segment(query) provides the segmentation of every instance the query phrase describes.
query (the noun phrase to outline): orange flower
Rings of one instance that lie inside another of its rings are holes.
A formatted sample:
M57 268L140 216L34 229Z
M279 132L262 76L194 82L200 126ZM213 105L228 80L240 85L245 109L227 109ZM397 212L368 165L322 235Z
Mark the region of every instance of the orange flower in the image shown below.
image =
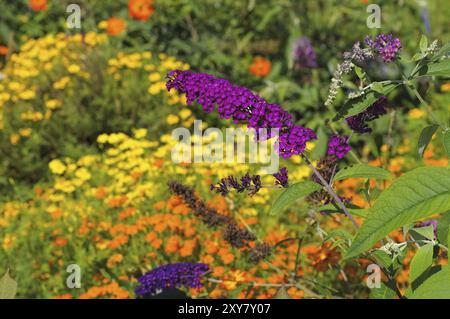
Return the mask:
M53 299L72 299L72 295L68 293L60 295L58 295L54 296Z
M101 186L96 189L95 195L96 199L100 200L104 198L107 194L107 189L105 187Z
M61 237L56 238L53 242L53 243L56 247L57 246L63 247L64 246L67 244L67 240Z
M124 20L119 18L113 17L112 17L107 20L107 34L111 36L115 36L121 34L125 29L126 24Z
M123 257L123 255L121 254L114 254L108 259L107 263L107 267L110 268L111 268L116 264L122 261Z
M43 11L47 10L47 0L29 0L29 4L30 8L34 11Z
M155 10L153 6L152 7L153 1L154 0L130 0L128 5L129 9L129 15L134 19L143 21L147 21L152 14L153 14Z
M262 57L255 57L252 62L252 63L249 68L249 72L254 75L259 77L263 77L267 76L270 72L272 63L268 60Z
M6 56L7 54L8 56L9 49L8 47L1 45L0 46L0 55Z

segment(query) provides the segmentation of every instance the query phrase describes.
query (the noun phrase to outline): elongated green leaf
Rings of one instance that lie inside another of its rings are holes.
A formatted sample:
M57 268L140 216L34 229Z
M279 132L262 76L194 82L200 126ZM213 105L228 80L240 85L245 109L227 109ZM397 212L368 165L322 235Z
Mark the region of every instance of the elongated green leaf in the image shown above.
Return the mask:
M422 35L420 42L420 49L423 53L424 52L427 50L428 44L428 40L426 36L424 35Z
M319 190L321 187L320 185L314 182L310 181L302 181L291 186L285 190L283 192L276 200L273 205L270 214L276 214L302 197L306 196L315 191Z
M439 125L432 125L428 126L423 129L419 138L418 145L418 150L420 157L422 157L427 147L436 131L439 127Z
M378 100L381 96L386 95L396 88L398 84L387 83L383 83L380 90L380 83L376 83L379 84L374 86L378 87L376 91L374 90L369 90L368 92L361 96L347 100L342 108L338 112L333 119L334 121L361 113Z
M440 62L429 64L426 68L426 75L433 76L437 76L450 77L450 59L446 59Z
M450 298L450 270L449 266L444 266L441 270L435 273L425 280L419 287L415 289L411 296L408 298L415 299L446 299Z
M405 174L393 182L389 188L382 192L374 205L369 210L368 214L364 223L360 229L352 245L347 253L346 258L353 257L371 248L376 242L384 237L394 230L402 226L433 214L438 214L446 212L450 209L450 170L442 167L420 167Z
M14 299L15 296L17 291L17 284L15 280L11 278L9 274L9 270L8 269L4 276L0 279L0 299Z
M444 132L444 136L443 139L444 143L444 147L446 151L448 156L450 157L450 130L448 130Z
M358 164L345 168L337 172L333 180L337 181L342 180L348 178L365 178L388 179L390 176L390 172L382 168L366 165L368 164Z
M414 282L417 278L421 275L432 265L433 259L433 253L434 245L430 243L419 248L415 255L411 261L409 279L410 283Z
M382 283L384 282L380 283L380 288L373 288L371 289L369 298L372 299L394 299L397 295L394 290L384 283Z

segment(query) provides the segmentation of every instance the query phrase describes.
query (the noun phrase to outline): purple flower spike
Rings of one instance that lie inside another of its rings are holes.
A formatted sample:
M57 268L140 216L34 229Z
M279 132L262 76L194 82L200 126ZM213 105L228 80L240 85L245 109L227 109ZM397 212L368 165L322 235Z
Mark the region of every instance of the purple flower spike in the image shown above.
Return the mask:
M204 112L212 112L217 105L217 110L221 119L232 119L235 123L246 122L249 128L253 128L257 130L257 140L262 141L271 137L270 133L268 134L260 133L258 129L278 129L280 133L279 141L279 154L286 158L299 153L303 152L306 146L306 142L316 138L315 133L310 129L300 126L294 126L292 120L292 116L280 106L276 104L269 104L263 98L244 87L237 86L226 80L202 73L196 73L189 71L173 70L167 76L167 80L166 86L168 90L174 88L180 93L185 93L187 97L187 102L189 105L196 101L203 106Z
M372 49L379 52L378 53L384 62L388 62L393 61L396 57L401 48L401 43L399 39L394 37L392 34L387 35L385 34L379 34L374 40L372 37L366 36L365 41L366 45Z
M273 174L276 180L275 184L284 187L288 187L288 171L286 167L282 167L279 171L278 173Z
M331 156L335 156L340 159L344 157L351 149L351 148L348 144L348 138L347 136L343 136L333 135L329 141L327 155Z
M317 66L316 55L313 47L310 42L308 38L304 37L300 37L294 42L293 47L292 54L293 60L297 69L310 68L316 68Z
M361 134L368 133L372 131L368 126L367 123L376 119L383 115L387 112L385 108L388 99L384 96L382 96L373 104L363 112L353 116L346 118L347 123L353 132Z
M163 265L148 272L138 279L138 280L141 285L137 287L135 291L137 295L155 294L159 290L167 288L177 288L181 287L194 288L198 288L202 287L200 280L202 275L208 271L209 271L209 266L201 263L192 263L186 262L184 263L178 263Z

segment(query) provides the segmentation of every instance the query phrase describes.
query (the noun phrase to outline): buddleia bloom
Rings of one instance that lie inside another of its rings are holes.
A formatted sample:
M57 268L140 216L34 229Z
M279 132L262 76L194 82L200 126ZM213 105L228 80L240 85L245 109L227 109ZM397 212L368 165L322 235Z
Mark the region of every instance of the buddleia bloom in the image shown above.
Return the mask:
M346 118L346 122L353 132L361 134L370 133L372 130L366 123L376 119L383 115L387 112L385 107L387 103L387 97L383 96L370 106L364 111L356 115Z
M292 121L292 116L279 105L266 102L263 98L244 87L234 85L227 80L213 76L209 74L197 73L187 70L173 70L167 76L167 80L166 86L169 91L173 88L180 93L185 93L188 105L196 102L203 106L205 112L212 112L216 107L221 119L231 119L236 123L242 122L247 123L248 128L269 130L274 129L278 129L280 134L277 144L279 154L286 158L296 154L302 153L306 147L306 142L316 138L316 135L313 130L302 126L294 125ZM270 133L268 134L257 134L257 140L262 141L272 137Z
M168 288L178 288L182 287L191 288L198 288L202 287L201 280L202 275L209 271L209 267L207 264L183 262L185 263L177 263L164 265L154 269L137 279L140 284L135 290L136 294L142 296L150 294L151 295L156 293L161 290Z
M317 67L316 55L313 47L311 43L308 38L304 37L300 37L294 42L292 52L292 56L294 63L296 69L313 68Z
M384 62L389 62L393 61L396 57L401 48L401 43L399 39L394 37L392 34L387 35L385 34L380 34L373 39L372 37L366 36L365 40L365 44L378 53L381 58Z
M348 136L345 136L333 135L330 140L328 146L327 155L330 156L335 156L339 159L343 158L351 149L351 148L348 143Z

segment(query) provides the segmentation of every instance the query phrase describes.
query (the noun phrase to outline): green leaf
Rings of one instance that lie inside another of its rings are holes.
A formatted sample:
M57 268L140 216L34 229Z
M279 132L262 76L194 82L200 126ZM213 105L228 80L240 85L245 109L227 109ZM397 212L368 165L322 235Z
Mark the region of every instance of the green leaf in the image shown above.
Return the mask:
M425 280L420 286L415 289L410 297L412 299L446 299L450 298L450 266L445 266L439 271L435 273Z
M434 240L434 228L431 224L430 226L422 227L417 227L410 230L411 236L416 240Z
M389 287L385 283L381 282L380 284L380 288L372 288L370 292L370 299L393 299L397 297L397 295L393 289Z
M434 134L439 127L440 126L435 124L426 127L423 129L420 135L418 143L418 150L420 157L423 157L423 155Z
M429 243L417 249L418 250L411 261L409 277L410 284L413 282L421 275L432 265L433 261L433 256L434 244Z
M282 194L277 198L273 205L271 209L270 214L276 214L302 197L306 196L318 190L322 187L320 185L314 182L306 180L295 184L284 190Z
M15 296L17 291L17 284L15 280L11 278L9 274L9 270L7 270L5 274L0 280L0 299L14 299Z
M450 211L445 213L444 213L440 219L438 220L436 234L437 239L440 244L446 245L449 232L450 222Z
M424 35L422 35L419 46L421 51L424 52L426 52L428 45L428 40L426 36Z
M446 59L440 62L430 64L425 67L425 74L431 76L437 76L450 77L450 59Z
M368 92L361 96L347 100L343 106L334 117L334 121L361 113L378 100L382 96L386 95L396 88L399 84L393 84L390 82L386 83L376 82L371 85L378 90L369 90Z
M347 253L346 258L354 257L369 249L378 241L387 235L392 231L404 225L433 214L439 214L450 210L450 170L442 167L420 167L404 174L404 175L397 179L385 190L381 193L374 205L370 208L366 219Z
M388 179L390 176L390 172L382 168L377 167L364 164L358 164L351 166L347 167L338 171L332 180L337 181L342 180L348 178L365 178Z
M443 143L444 141L444 147L448 156L450 157L450 130L448 130L444 132Z
M435 54L432 59L432 61L437 61L441 58L449 54L450 54L450 43L447 43L441 47Z

